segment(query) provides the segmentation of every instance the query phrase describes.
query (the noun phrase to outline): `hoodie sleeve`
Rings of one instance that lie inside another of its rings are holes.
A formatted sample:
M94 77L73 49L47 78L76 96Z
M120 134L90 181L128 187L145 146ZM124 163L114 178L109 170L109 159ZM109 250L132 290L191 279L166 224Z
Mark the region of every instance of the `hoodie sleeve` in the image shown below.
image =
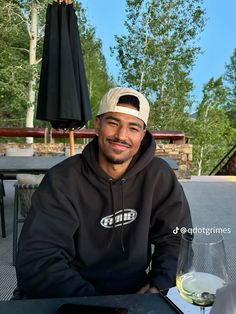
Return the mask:
M19 241L19 246L16 264L16 270L19 289L29 298L72 297L88 295L97 295L99 294L91 283L83 279L76 269L72 269L71 264L76 254L73 238L73 236L79 226L79 218L67 193L70 188L63 183L63 177L50 173L45 176L41 184L32 197L32 206L24 224Z
M173 171L168 166L163 163L162 167L164 168L156 186L156 197L154 201L155 205L152 215L151 221L150 240L154 249L152 259L151 270L149 274L149 278L150 284L159 288L160 289L166 289L175 286L176 272L181 236L180 230L182 227L187 228L192 228L192 223L189 206L185 194L181 185L178 181Z

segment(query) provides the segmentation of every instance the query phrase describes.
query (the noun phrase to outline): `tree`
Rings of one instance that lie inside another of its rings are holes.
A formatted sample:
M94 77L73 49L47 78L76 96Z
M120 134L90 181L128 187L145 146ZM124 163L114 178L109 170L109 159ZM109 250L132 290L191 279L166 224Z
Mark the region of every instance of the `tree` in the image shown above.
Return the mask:
M203 92L203 98L197 107L196 120L192 122L193 148L193 173L200 175L207 175L222 157L228 151L234 140L235 133L231 127L224 108L225 103L227 99L227 89L224 87L222 77L215 80L212 78L204 85Z
M79 21L82 51L84 56L84 61L90 99L92 110L92 115L95 116L98 110L99 102L103 94L110 88L114 85L113 78L109 76L107 69L106 61L104 56L102 52L102 41L96 37L96 29L89 24L87 19L85 10L82 8L80 8L78 16ZM92 122L90 122L91 127Z
M87 41L84 44L84 49L86 49L85 58L84 57L88 84L88 86L92 111L93 116L95 116L98 110L100 100L103 94L110 88L114 85L112 78L110 78L107 72L107 68L105 59L102 53L102 44L100 39L94 38L94 32L90 30L87 32L86 37ZM91 35L91 37L88 41L88 39Z
M189 94L193 87L192 82L189 75L197 55L201 50L197 45L198 36L204 27L204 10L201 8L202 0L127 0L127 19L125 23L127 34L122 36L116 36L116 45L112 50L117 56L117 61L121 64L120 77L120 81L141 91L149 98L152 104L151 119L149 124L149 128L180 128L186 119L184 111L185 107L191 105Z
M227 116L229 117L232 127L236 128L236 49L235 49L230 59L230 63L226 64L226 69L225 73L224 78L227 84L229 95L227 103L225 107L226 109Z
M33 127L34 125L34 113L35 109L36 91L37 69L36 70L35 66L37 63L37 57L36 59L37 52L38 30L38 5L37 1L33 0L32 0L30 8L31 19L27 18L27 26L29 37L29 65L31 68L31 75L29 83L29 90L28 105L26 117L26 127ZM33 142L33 138L29 138L27 139L28 143L32 143Z
M40 24L39 12L45 13L46 1L22 1L14 1L4 2L0 9L0 20L1 26L4 31L0 40L3 47L2 54L2 59L3 63L0 72L1 78L0 89L2 93L1 98L4 110L2 114L12 126L12 118L14 115L13 124L19 125L19 118L28 127L33 127L34 111L36 95L36 87L39 69L38 63L40 62L40 56L37 62L38 55L41 55L41 46L39 40L42 36L42 32L38 31L38 26L43 24L42 18ZM28 143L32 143L32 138L28 138Z
M19 4L15 2L10 1L8 2L3 2L0 7L0 26L2 30L0 37L0 43L1 47L0 54L1 59L0 70L0 91L1 95L0 99L1 109L1 119L5 125L15 125L19 123L19 119L22 118L22 110L26 110L27 105L26 103L27 83L29 82L30 74L30 70L28 66L27 53L27 37L25 31L25 25L21 17L21 10ZM14 112L14 117L13 119L12 112Z
M0 43L1 47L0 54L1 59L0 70L0 90L1 120L4 121L4 125L19 126L34 126L34 110L36 105L38 84L40 72L42 52L45 18L45 12L48 2L45 0L11 0L9 1L4 1L0 7L0 26L3 31L0 35ZM98 105L98 100L107 88L113 84L111 79L108 74L105 59L102 53L102 47L101 40L95 37L95 29L89 25L83 7L79 1L75 1L74 6L78 19L79 28L81 32L81 42L88 82L93 112L95 112ZM44 121L37 121L37 126L45 125Z
M38 61L37 58L37 50L38 46L37 43L41 36L38 30L40 26L39 12L40 8L39 4L37 0L32 0L30 4L27 3L28 11L28 15L24 16L26 22L29 38L29 65L31 70L31 74L28 87L28 103L26 115L26 127L33 127L34 125L35 106L36 98L36 94L37 80L39 76L39 71L36 65L41 61L41 57ZM27 143L33 143L33 138L26 138ZM41 7L45 13L45 5ZM22 12L27 12L26 10Z

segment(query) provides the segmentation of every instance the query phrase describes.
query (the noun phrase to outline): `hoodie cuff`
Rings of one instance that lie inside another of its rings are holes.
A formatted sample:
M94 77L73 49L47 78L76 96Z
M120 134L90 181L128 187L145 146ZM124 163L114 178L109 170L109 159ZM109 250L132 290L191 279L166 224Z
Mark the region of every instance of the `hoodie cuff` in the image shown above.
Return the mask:
M151 286L153 286L162 291L168 290L176 285L172 278L174 277L169 275L171 274L167 274L161 273L160 274L156 274L155 277L150 276L150 277L149 281Z

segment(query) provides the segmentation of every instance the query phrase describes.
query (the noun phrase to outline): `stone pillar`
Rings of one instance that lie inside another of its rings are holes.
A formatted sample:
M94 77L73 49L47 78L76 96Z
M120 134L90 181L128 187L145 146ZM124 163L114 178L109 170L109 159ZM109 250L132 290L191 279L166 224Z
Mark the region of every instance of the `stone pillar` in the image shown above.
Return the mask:
M178 165L179 169L174 171L179 179L190 179L191 177L191 172L192 152L192 144L159 144L158 142L156 150L156 155L159 156L168 156L174 159Z

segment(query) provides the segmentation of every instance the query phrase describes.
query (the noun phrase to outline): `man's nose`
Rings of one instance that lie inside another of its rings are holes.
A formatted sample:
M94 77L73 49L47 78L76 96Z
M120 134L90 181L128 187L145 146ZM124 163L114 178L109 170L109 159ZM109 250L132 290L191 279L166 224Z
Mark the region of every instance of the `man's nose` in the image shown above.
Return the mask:
M127 127L123 126L119 126L121 127L117 128L116 135L117 138L120 139L126 139L127 137Z

